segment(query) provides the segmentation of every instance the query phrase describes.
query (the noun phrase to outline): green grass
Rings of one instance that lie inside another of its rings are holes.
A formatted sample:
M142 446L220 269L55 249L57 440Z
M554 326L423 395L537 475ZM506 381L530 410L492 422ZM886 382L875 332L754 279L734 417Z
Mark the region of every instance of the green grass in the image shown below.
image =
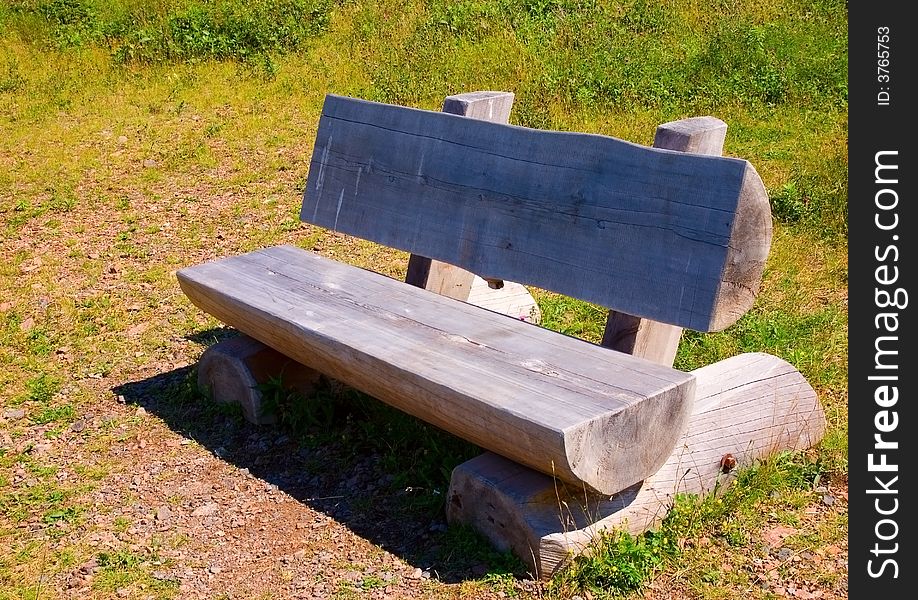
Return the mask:
M710 113L729 124L724 154L750 159L768 188L776 232L759 298L751 311L727 330L713 334L685 332L675 365L687 371L748 350L770 352L794 364L814 386L827 412L830 431L814 451L763 462L715 497L682 500L658 532L634 538L612 534L550 589L560 595L586 590L595 595L638 595L652 582L704 597L726 597L750 582L742 567L728 573L723 564L747 564L763 515L801 527L817 481L845 481L847 470L847 10L841 0L747 2L548 0L254 0L6 0L0 3L0 331L0 407L24 407L28 417L7 427L15 442L41 427L43 440L112 399L97 381L133 381L149 364L170 365L201 350L181 340L217 324L183 299L171 273L181 266L274 243L291 243L394 276L403 276L405 254L347 240L300 223L297 215L322 99L329 92L437 110L445 95L478 89L510 90L516 95L511 121L517 125L602 133L649 145L659 122ZM354 450L378 452L399 486L428 490L413 497L419 510L439 510L451 467L478 450L356 393L326 390L314 399L273 398L282 423L309 445L328 443L331 432L349 437ZM78 493L50 480L55 465L25 462L39 485L7 492L15 466L27 453L0 452L0 528L34 517L48 523L78 521L85 515ZM593 305L534 289L546 327L596 342L601 338L606 311ZM146 556L116 553L108 557L97 592L141 584L162 595L143 567ZM846 531L846 515L824 518L792 541L800 547L834 544ZM0 582L14 582L13 569L39 571L39 549L13 544L22 551L0 554ZM196 402L189 380L158 392L162 402ZM97 484L110 469L88 466L84 485ZM503 570L496 569L490 585L510 595ZM447 550L481 545L450 538Z
M366 455L380 456L380 468L391 477L390 487L391 491L411 489L405 509L426 512L435 517L443 512L449 477L455 466L481 453L480 448L460 439L363 394L342 386L322 385L312 396L306 397L284 387L282 375L259 386L264 398L263 412L274 415L281 426L311 447L324 447L346 439L346 455L341 457L343 471L348 470L350 462Z
M689 583L701 587L720 583L723 572L705 565L684 549L686 540L713 539L715 544L738 549L748 547L754 533L762 526L762 514L783 515L784 522L796 524L794 509L807 505L807 498L824 473L823 464L813 462L802 453L784 452L768 458L742 471L731 486L703 497L685 495L678 498L658 529L636 536L619 531L607 532L594 541L592 551L576 558L569 569L554 578L550 589L590 593L598 597L619 597L643 590L654 577L664 570L691 570ZM802 547L809 547L813 544L801 540ZM741 578L740 585L749 584L750 580Z
M154 594L153 597L165 599L175 597L178 592L178 586L177 582L158 580L150 575L151 568L150 563L159 559L154 555L144 555L125 549L97 553L96 561L100 568L93 582L92 589L97 592L114 592L119 589L136 590Z

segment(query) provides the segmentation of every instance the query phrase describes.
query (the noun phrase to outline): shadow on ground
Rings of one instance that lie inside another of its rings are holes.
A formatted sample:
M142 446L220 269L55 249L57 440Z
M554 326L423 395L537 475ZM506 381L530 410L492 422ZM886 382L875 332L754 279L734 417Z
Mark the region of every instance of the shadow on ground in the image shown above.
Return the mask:
M508 554L495 552L485 539L465 528L446 526L443 503L452 467L479 452L471 446L472 455L444 454L444 448L392 446L389 439L372 439L368 444L368 436L385 437L385 431L405 426L430 432L417 441L441 440L465 443L435 428L395 411L369 398L380 407L367 416L375 422L367 422L361 415L347 414L341 422L329 423L318 435L298 434L283 425L255 425L245 420L237 407L222 405L197 392L196 371L193 365L115 387L113 392L124 397L126 403L140 406L161 418L172 430L212 451L216 456L273 485L298 501L337 520L361 536L447 584L480 578L490 573L510 573L521 579L531 578L520 562ZM191 341L207 346L237 334L231 329L213 329L187 337ZM411 464L422 465L429 472L431 452L445 457L437 475L414 473ZM430 486L431 479L439 477L438 486Z

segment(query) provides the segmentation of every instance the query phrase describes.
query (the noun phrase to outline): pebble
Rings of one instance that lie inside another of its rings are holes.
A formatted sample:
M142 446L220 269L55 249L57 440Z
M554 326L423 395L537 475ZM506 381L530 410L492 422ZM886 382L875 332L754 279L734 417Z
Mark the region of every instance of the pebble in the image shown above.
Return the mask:
M8 409L3 412L3 418L10 420L18 420L24 418L27 412L23 409Z
M157 508L156 511L155 517L157 521L166 521L172 517L172 513L168 507L163 505Z
M827 494L822 496L822 503L826 506L833 506L836 500L835 497L829 494Z
M211 516L217 513L219 509L219 505L215 503L208 503L195 509L192 513L192 517L202 517Z
M82 432L86 427L85 422L82 419L75 421L71 424L70 429L72 432L77 433Z

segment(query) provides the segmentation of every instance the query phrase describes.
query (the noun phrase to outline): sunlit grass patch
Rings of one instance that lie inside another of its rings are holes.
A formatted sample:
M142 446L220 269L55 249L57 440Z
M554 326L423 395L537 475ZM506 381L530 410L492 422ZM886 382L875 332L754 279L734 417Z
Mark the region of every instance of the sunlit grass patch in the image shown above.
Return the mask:
M102 422L78 435L95 455L134 436L139 418L110 415L113 385L188 365L203 348L188 338L220 325L188 302L175 285L174 270L196 262L277 243L292 244L403 279L407 254L302 224L298 212L323 99L328 92L438 110L445 95L485 88L516 93L512 124L601 133L649 145L658 123L710 114L728 123L724 155L749 159L769 190L776 231L760 295L751 312L721 333L684 333L676 366L687 371L745 351L775 353L799 368L818 392L830 429L815 450L739 483L736 497L685 500L691 523L677 505L670 535L609 539L601 562L583 564L565 589L638 594L661 578L687 594L727 598L755 584L747 562L758 556L756 515L802 529L787 542L795 550L841 543L847 528L846 511L824 515L808 529L815 475L783 488L767 471L819 473L820 483L845 480L847 469L847 19L839 0L754 2L630 1L620 4L576 0L398 1L255 0L241 1L29 0L0 4L0 386L0 407L25 409L27 416L4 425L12 443L0 451L0 547L0 597L49 597L49 587L35 589L44 560L57 575L69 559L24 536L8 523L38 522L54 533L79 522L89 512L77 491L56 481L55 462L29 458L35 444L70 436L69 425L93 412ZM332 431L379 455L399 486L429 490L412 497L419 510L438 511L451 467L478 450L365 398L348 403L326 394L320 405L286 406L288 426L302 429L305 444L321 444ZM110 595L123 588L153 596L177 595L171 583L149 580L153 557L125 549L109 552L95 594ZM545 327L598 343L605 323L606 309L535 289ZM151 392L151 400L206 419L226 416L226 408L198 409L203 402L190 379ZM102 485L125 464L103 462L73 468L82 485ZM499 570L465 584L472 592L515 592L505 572ZM471 556L485 544L450 534L444 552ZM371 578L346 593L378 592L379 582ZM25 491L13 478L16 467L37 483ZM175 547L193 541L176 533Z

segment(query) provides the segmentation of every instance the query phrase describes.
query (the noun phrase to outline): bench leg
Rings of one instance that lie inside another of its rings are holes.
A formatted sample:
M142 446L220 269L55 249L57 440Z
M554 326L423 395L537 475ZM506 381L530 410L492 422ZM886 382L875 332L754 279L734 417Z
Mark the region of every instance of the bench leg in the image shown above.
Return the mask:
M239 404L247 420L255 424L270 424L276 421L275 415L263 414L262 394L258 389L259 385L267 383L278 376L286 387L306 396L313 394L320 379L319 373L297 362L256 340L241 334L236 337L221 341L205 350L199 361L197 371L197 382L200 390L218 402Z
M815 393L802 375L787 362L765 353L743 354L694 371L697 381L697 397L688 428L665 465L651 478L610 498L585 494L583 490L570 489L551 478L489 452L459 465L453 472L447 499L447 518L450 523L464 523L474 528L501 550L511 550L532 568L534 575L548 580L573 557L588 551L590 543L600 531L619 528L636 535L655 526L665 517L677 493L705 494L732 481L734 469L785 450L805 449L821 441L826 429L825 415Z

